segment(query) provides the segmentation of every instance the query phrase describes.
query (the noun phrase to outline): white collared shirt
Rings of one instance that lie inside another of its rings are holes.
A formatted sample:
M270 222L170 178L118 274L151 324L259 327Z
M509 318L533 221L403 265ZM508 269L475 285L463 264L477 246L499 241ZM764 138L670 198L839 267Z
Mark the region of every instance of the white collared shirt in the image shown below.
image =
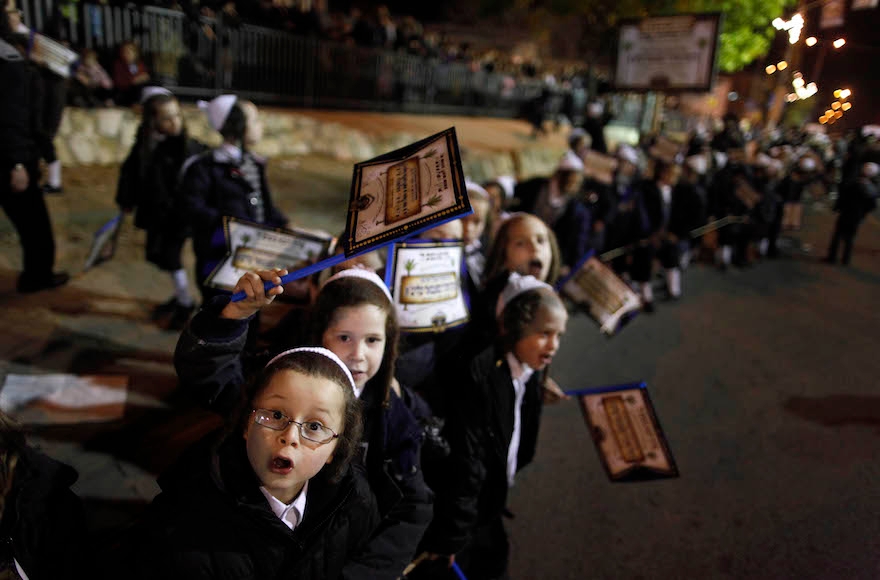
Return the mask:
M308 482L307 480L301 491L291 504L285 504L276 498L263 486L259 488L267 500L272 511L289 529L293 530L301 523L306 505L306 501Z
M511 353L507 353L506 358L511 372L512 384L515 393L513 434L508 449L507 466L508 487L513 487L517 466L517 460L522 431L521 410L526 389L526 385L534 372L532 368L521 362Z

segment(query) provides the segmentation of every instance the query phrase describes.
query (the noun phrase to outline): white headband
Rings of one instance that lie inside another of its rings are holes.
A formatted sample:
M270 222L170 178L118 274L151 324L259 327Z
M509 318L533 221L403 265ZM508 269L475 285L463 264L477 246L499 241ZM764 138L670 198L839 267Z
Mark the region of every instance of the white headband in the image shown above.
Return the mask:
M393 305L393 298L388 288L380 277L372 271L360 268L350 268L341 271L328 278L321 287L321 290L331 282L338 279L350 277L359 278L371 282L380 288Z
M530 275L523 276L513 271L509 276L507 284L499 296L496 306L496 318L500 317L504 309L514 298L523 293L535 289L547 289L553 291L552 286Z
M173 96L173 93L169 90L163 87L159 86L148 86L143 88L141 93L140 104L144 104L150 99L156 96L161 95Z
M210 101L198 101L197 105L206 115L210 124L216 131L220 131L225 123L233 107L239 98L235 95L229 94L225 94L217 97Z
M267 368L275 362L284 357L295 353L306 352L321 355L337 364L344 373L349 381L351 387L356 397L359 397L359 391L356 386L350 371L347 367L336 354L329 350L321 347L300 347L287 350L275 356L267 363L265 368Z

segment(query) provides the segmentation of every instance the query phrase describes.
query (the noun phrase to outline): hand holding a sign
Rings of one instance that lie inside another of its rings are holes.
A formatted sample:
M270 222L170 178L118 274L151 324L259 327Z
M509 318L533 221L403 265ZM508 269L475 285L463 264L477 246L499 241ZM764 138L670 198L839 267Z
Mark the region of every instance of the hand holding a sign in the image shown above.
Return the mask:
M286 269L262 270L255 272L247 272L239 279L234 289L234 293L240 293L245 297L239 301L229 302L221 313L222 318L243 320L252 316L262 308L272 302L276 296L282 294L284 290L281 278L288 273Z
M570 399L570 396L566 394L552 378L547 376L543 385L542 394L544 404L554 404L564 400Z

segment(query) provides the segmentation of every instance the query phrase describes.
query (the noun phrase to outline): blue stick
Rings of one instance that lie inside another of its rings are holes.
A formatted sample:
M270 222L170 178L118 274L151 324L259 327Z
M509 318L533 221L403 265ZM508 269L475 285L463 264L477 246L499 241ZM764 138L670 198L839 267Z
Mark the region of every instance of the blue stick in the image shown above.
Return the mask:
M578 396L591 395L615 392L639 388L643 389L647 387L646 382L641 382L637 383L633 383L617 385L595 387L565 391L565 394L571 396Z
M467 580L467 579L457 562L453 562L452 565L452 569L460 580Z
M300 279L321 271L325 269L339 264L349 259L343 254L337 254L306 267L289 273L281 278L281 285ZM247 296L245 292L241 291L232 295L231 302L237 302L245 299ZM265 291L268 291L277 285L267 280L264 284Z

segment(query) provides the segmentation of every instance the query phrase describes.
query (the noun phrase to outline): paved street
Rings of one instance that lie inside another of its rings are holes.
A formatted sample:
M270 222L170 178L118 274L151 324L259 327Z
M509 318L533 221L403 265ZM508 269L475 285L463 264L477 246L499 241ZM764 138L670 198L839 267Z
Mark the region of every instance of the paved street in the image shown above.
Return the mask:
M872 579L880 577L880 364L880 223L871 216L861 230L851 269L820 263L833 220L826 210L807 214L804 226L781 259L723 273L704 265L693 266L684 277L685 298L676 303L659 302L656 314L639 316L616 337L605 339L587 316L575 314L552 373L561 385L571 388L646 380L682 477L646 483L611 484L604 473L575 401L545 409L537 460L519 478L511 501L512 577L518 580L537 578L663 579L674 578ZM76 490L88 503L93 531L103 536L132 518L156 492L154 478L183 447L216 425L215 418L186 406L174 396L175 379L170 359L177 335L157 328L149 319L150 309L170 295L170 283L142 260L143 233L126 229L117 257L58 290L20 297L13 289L21 258L8 221L0 216L0 317L5 331L0 339L0 372L62 372L130 375L131 394L123 421L32 428L32 441L81 471ZM335 232L341 230L351 165L312 158L274 161L272 172L282 207L299 223ZM67 193L49 199L59 245L59 266L76 273L88 249L91 233L114 213L115 170L80 169L67 171Z

